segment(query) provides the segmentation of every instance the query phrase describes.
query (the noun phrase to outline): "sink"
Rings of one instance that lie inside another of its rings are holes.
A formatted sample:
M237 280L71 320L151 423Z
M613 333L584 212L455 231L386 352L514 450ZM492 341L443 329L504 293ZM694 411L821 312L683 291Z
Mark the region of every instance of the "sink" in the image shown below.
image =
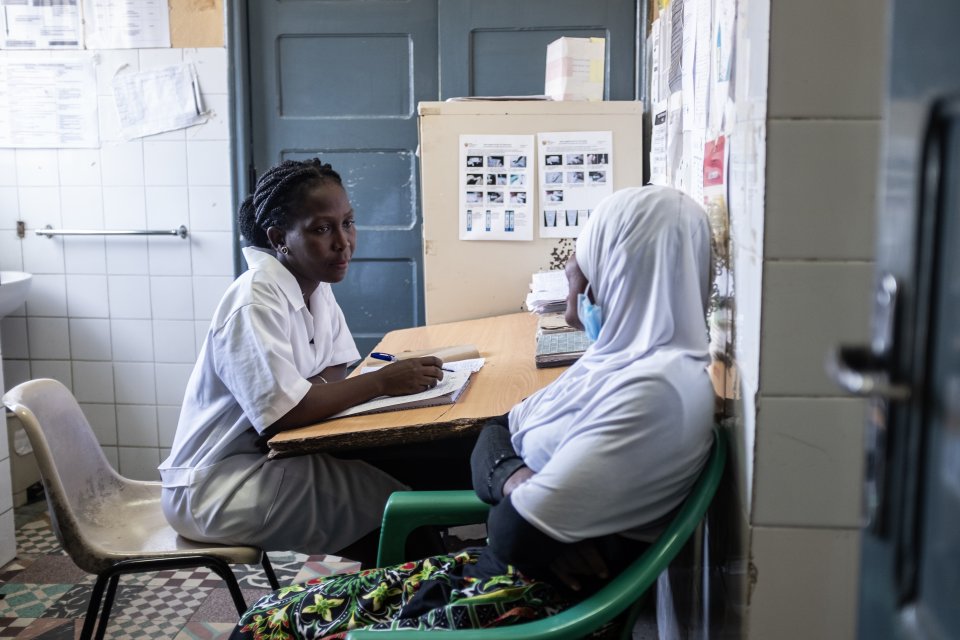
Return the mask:
M3 317L22 306L26 298L29 291L32 278L32 275L28 273L15 271L0 271L0 317Z

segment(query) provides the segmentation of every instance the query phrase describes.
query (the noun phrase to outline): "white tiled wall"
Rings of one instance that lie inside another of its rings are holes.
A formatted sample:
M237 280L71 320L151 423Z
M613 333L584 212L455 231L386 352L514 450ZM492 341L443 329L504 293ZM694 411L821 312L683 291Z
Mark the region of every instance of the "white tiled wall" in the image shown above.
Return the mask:
M782 526L855 528L860 526L861 477L863 472L862 441L859 426L864 420L864 406L860 400L847 398L788 397L769 396L762 398L759 419L763 427L757 434L756 482L754 499L753 522L759 526Z
M812 255L803 261L779 260L767 253L764 269L763 309L760 360L761 397L807 397L840 396L842 392L826 375L824 366L828 351L838 343L864 343L868 340L869 294L873 273L873 263L861 260L841 261L820 259ZM830 226L825 224L824 233Z
M7 431L7 421L3 410L3 415L0 415L0 567L16 556L15 525L12 492L12 480L10 466L10 455ZM4 374L0 370L0 393L4 388ZM2 361L3 353L2 345L0 348L0 361Z
M804 259L812 257L822 260L871 260L874 252L877 160L879 149L880 121L872 119L841 120L785 119L772 118L768 132L768 161L774 170L768 175L765 232L765 253L777 259Z
M754 577L747 619L747 636L756 640L806 638L855 638L859 559L863 403L844 396L824 373L828 349L839 343L862 343L868 339L881 110L886 38L885 5L867 0L815 0L808 2L770 1L770 77L767 122L767 163L759 345L759 388L756 397L756 441L751 520L751 573Z
M816 529L755 527L752 536L752 562L755 568L749 608L748 637L769 640L850 640L856 637L855 609L851 604L851 594L856 594L859 566L859 536L857 531L849 529Z
M875 119L880 117L884 76L886 36L886 4L875 0L809 0L802 2L787 0L771 0L771 29L769 111L771 119Z
M73 390L108 456L121 473L134 478L157 479L156 467L171 444L183 391L213 307L233 278L233 205L231 201L227 53L223 48L203 49L159 49L99 51L97 69L101 143L100 149L0 149L0 267L35 273L25 312L5 318L0 332L7 388L32 377L56 377ZM109 82L116 70L143 70L191 61L198 71L204 102L214 113L206 124L131 141L121 140ZM176 237L81 237L50 239L32 233L48 224L55 227L101 229L172 229L185 224L191 232L187 241ZM22 240L15 236L16 220L25 220L28 235Z

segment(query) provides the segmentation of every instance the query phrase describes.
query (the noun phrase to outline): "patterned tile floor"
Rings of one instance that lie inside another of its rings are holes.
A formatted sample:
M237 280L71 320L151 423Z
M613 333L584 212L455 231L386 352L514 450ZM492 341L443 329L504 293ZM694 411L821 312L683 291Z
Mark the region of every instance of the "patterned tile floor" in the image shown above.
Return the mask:
M45 501L32 503L16 509L17 558L0 568L0 639L73 640L79 636L95 577L77 568L61 548L51 530ZM223 581L209 570L196 569L125 575L121 577L105 636L109 640L226 640L233 628L238 615ZM291 552L270 552L270 558L281 585L354 570L359 564L336 556L308 556ZM270 590L266 578L258 565L234 565L234 570L246 601L249 605ZM633 633L634 640L657 640L655 614L650 612L639 619ZM470 527L463 527L466 533L477 533Z
M16 509L17 558L0 569L0 638L33 638L47 640L73 640L79 634L95 577L77 568L59 546L50 527L45 502L36 502ZM105 638L117 640L172 639L179 640L215 640L228 637L238 616L223 581L209 570L196 569L125 575L121 577ZM356 569L356 563L334 556L308 556L296 553L270 552L270 558L281 585ZM234 569L246 601L250 604L270 589L259 565L236 565Z

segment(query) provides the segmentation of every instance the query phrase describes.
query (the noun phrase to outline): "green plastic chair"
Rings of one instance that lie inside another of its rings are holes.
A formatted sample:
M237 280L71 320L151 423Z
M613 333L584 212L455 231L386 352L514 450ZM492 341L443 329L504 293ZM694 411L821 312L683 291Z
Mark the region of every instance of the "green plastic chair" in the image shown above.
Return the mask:
M655 542L632 564L602 589L573 607L551 617L521 624L488 629L456 630L355 630L348 633L347 640L436 640L439 636L459 640L550 640L583 638L628 610L628 614L621 631L621 639L629 638L644 594L677 555L703 519L719 485L727 457L726 437L721 427L714 427L714 443L709 460L681 509ZM378 557L378 566L389 566L403 561L404 544L409 533L422 525L457 525L484 521L489 507L478 499L472 491L422 491L418 492L395 492L389 500L384 513Z

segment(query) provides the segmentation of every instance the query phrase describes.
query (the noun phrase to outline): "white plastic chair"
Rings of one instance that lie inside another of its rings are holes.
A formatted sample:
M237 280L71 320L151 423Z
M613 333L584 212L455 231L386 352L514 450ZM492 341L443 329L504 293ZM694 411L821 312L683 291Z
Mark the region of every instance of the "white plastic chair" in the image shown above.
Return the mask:
M103 604L96 637L103 637L121 574L205 566L225 580L239 614L248 608L229 564L261 564L272 588L278 590L279 584L266 553L256 546L230 546L193 542L178 535L167 523L160 506L160 483L131 480L118 474L105 457L88 422L70 391L57 380L39 379L22 383L3 396L3 403L18 416L32 444L46 494L53 531L66 552L78 567L98 576L91 595L81 636L83 640L91 638L102 600Z

